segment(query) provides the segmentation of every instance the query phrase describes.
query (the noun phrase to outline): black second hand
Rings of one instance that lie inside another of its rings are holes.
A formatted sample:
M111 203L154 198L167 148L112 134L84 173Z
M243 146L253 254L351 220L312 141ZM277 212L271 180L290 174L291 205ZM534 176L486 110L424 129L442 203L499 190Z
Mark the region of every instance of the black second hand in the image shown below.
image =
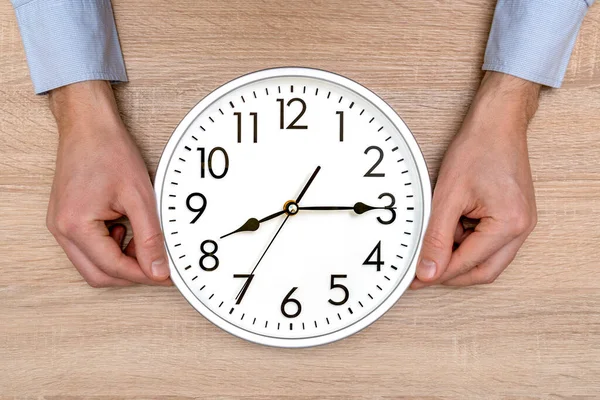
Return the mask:
M271 240L267 247L263 253L255 266L249 275L253 276L256 269L262 260L272 244L287 221L290 215L288 214ZM299 202L306 192L311 185L316 176L322 167L317 166L315 170L301 191L299 195L296 200L296 203L300 203ZM239 297L243 289L243 286L242 288L236 297L236 299Z
M287 221L289 217L289 215L288 214L273 237L267 247L263 253L255 266L249 275L253 276L256 269L262 260L272 244ZM244 287L242 287L235 298L237 299L240 295Z

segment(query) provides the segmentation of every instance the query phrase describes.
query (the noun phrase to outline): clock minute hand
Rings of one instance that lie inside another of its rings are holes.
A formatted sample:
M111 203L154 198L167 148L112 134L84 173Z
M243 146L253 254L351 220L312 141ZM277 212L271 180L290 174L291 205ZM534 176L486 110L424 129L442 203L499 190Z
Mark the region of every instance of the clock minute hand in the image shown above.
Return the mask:
M351 210L360 215L370 210L395 209L395 207L377 207L371 206L361 202L357 202L352 206L312 206L304 207L300 206L298 207L299 211L303 210L310 211L330 211Z

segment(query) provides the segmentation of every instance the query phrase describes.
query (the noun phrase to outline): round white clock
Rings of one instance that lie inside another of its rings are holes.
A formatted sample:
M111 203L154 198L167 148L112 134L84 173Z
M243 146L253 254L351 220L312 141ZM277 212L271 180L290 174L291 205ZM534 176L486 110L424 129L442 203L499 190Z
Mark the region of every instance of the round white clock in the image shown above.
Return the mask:
M160 219L170 260L172 280L191 305L214 324L239 337L268 346L303 347L327 343L355 333L376 320L394 304L414 279L417 257L430 212L431 190L425 161L411 132L389 105L363 86L336 74L308 68L275 68L245 75L222 86L203 99L181 121L166 146L158 167L155 184Z

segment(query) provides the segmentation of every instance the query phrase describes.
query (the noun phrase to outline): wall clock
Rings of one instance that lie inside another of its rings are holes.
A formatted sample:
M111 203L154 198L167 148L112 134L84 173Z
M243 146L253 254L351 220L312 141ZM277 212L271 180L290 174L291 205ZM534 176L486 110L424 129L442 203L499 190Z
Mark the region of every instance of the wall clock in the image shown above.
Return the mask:
M223 85L198 103L178 125L166 146L159 163L155 183L160 219L170 260L172 280L191 305L214 324L235 335L260 344L284 347L304 347L327 343L355 333L379 318L396 302L414 278L417 257L430 212L431 190L425 161L411 132L390 106L366 88L353 81L333 73L307 68L276 68L248 74Z

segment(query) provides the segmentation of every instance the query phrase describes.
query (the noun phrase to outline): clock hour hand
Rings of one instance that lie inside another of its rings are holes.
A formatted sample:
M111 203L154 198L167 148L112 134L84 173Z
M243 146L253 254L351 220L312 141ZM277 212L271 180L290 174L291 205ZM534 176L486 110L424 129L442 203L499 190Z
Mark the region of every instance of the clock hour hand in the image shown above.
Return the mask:
M304 210L309 211L330 211L351 210L360 215L368 211L373 210L388 210L397 208L395 207L386 206L384 207L377 207L371 206L361 202L357 202L352 206L311 206L305 207L299 206L298 209L300 211Z
M285 210L281 210L266 217L260 220L253 218L248 219L241 227L227 234L220 237L222 239L235 233L244 232L255 231L259 229L261 223L262 223L277 217L285 213Z

